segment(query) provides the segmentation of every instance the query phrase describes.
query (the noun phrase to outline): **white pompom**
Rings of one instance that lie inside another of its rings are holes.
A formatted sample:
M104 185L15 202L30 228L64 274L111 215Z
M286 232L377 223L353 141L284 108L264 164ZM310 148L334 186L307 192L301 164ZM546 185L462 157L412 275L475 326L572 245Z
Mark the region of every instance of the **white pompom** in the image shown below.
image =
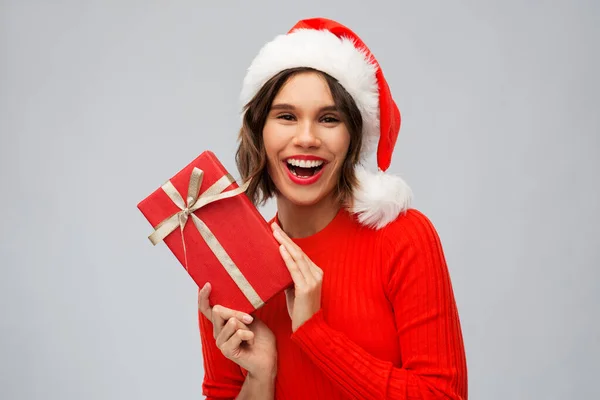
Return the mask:
M358 166L356 169L356 175L359 182L359 187L355 188L353 202L348 208L351 213L356 214L360 223L375 229L380 229L396 219L401 213L410 207L412 199L412 192L410 188L402 178L382 171L374 172L367 171L364 167Z

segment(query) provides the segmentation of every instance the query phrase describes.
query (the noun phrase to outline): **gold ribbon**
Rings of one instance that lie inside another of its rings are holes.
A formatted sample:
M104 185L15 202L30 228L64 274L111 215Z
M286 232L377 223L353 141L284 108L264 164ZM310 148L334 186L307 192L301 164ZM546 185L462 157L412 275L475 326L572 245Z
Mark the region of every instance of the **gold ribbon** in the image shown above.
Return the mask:
M236 189L224 192L222 191L236 181L229 174L225 175L200 195L199 193L204 173L201 169L194 167L190 178L186 202L183 199L172 183L168 181L161 187L177 207L181 210L166 218L155 227L155 231L148 237L154 246L180 226L185 260L185 267L188 271L187 251L183 231L190 215L196 227L204 240L239 288L252 305L258 310L264 303L260 297L227 253L218 240L205 223L194 214L195 211L213 202L236 196L246 191L249 185L250 181Z

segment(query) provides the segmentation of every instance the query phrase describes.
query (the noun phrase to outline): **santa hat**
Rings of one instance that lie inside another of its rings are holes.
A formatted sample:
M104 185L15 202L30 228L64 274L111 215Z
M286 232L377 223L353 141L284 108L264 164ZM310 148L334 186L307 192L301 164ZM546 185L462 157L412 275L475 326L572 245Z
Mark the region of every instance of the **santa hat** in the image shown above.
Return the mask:
M395 219L400 213L409 208L412 195L411 190L402 178L384 172L389 168L393 151L399 132L401 119L399 110L391 95L390 90L377 61L368 48L357 35L348 28L335 21L323 18L300 20L287 34L278 36L262 48L251 64L244 79L240 97L243 105L247 104L270 78L283 70L299 67L309 67L327 74L336 79L354 99L363 119L363 145L360 152L362 161L376 149L378 172L370 172L362 166L357 166L356 173L359 185L354 191L353 200L346 206L350 212L357 215L359 221L364 225L379 229Z

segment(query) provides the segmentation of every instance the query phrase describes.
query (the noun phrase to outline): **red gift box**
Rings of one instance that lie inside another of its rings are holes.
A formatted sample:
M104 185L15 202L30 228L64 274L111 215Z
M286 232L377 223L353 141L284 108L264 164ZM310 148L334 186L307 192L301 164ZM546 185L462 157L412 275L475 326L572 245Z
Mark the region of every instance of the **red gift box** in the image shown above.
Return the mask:
M150 238L154 245L163 240L199 287L210 281L212 288L210 298L211 305L219 304L229 308L249 313L259 308L270 299L293 283L291 276L279 252L279 245L266 221L244 193L247 183L240 188L212 152L206 151L198 157L163 185L138 204L138 208L155 229Z

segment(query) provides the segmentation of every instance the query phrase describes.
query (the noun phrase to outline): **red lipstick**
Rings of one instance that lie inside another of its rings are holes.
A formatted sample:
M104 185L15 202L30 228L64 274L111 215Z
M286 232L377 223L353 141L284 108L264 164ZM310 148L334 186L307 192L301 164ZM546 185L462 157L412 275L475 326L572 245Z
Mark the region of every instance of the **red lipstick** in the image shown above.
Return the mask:
M292 182L301 185L309 185L313 184L319 180L322 175L326 165L327 161L323 158L312 155L295 155L286 158L283 162L289 178ZM305 177L298 176L291 172L287 162L290 159L306 161L324 161L321 167L314 175Z

